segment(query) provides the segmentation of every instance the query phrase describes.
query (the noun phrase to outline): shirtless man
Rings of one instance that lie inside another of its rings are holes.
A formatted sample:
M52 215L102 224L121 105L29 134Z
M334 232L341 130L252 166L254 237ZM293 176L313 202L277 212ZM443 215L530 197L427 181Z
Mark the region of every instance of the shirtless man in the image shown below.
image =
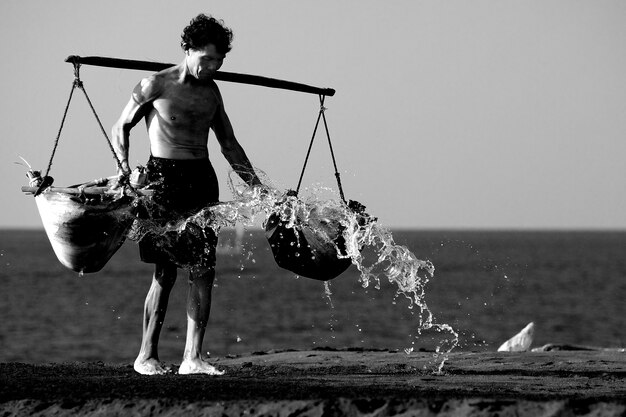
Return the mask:
M243 180L251 186L262 185L244 151L236 139L219 91L213 77L231 48L232 32L216 19L200 13L183 31L181 45L185 55L183 62L144 79L136 86L129 101L112 131L113 143L122 165L121 176L128 175L130 169L128 163L130 130L142 119L146 120L150 144L151 156L147 165L149 182L155 185L153 200L162 211L157 215L151 214L152 219L166 212L163 223L176 216L184 217L218 200L218 186L216 176L210 162L207 147L209 131L213 130L226 159ZM155 264L152 284L145 301L142 342L140 352L134 363L134 369L141 374L162 374L169 371L158 359L158 340L165 316L170 292L176 279L177 269L182 264L171 251L164 253L149 234L139 243L142 261ZM216 375L224 373L208 363L202 356L202 343L209 316L212 288L215 275L215 247L218 238L208 227L204 232L208 249L189 271L189 289L187 303L187 332L183 360L179 369L180 374L198 373ZM189 255L185 247L178 250L181 256Z

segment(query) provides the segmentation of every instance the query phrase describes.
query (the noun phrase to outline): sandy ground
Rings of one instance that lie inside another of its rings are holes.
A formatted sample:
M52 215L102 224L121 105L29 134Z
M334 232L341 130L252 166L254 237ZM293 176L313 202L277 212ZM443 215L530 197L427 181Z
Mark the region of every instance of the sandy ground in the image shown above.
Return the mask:
M116 365L100 363L59 363L38 365L14 363L0 363L0 416L44 415L49 416L84 415L92 416L115 415L191 416L196 415L238 416L243 415L311 416L334 415L369 416L408 415L415 416L556 416L569 415L626 416L626 354L622 351L561 351L510 353L450 353L441 374L435 373L439 359L427 352L415 352L408 355L404 352L351 349L339 350L321 349L310 351L259 352L248 355L211 359L226 375L217 377L168 375L147 377L136 374L130 365Z

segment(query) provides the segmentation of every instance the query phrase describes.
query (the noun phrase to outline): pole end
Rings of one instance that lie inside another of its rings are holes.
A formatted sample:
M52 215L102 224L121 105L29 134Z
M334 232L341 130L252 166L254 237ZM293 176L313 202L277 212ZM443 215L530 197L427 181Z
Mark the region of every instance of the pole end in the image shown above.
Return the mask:
M76 64L74 63L80 63L81 57L77 55L69 55L65 60L66 61L64 62Z

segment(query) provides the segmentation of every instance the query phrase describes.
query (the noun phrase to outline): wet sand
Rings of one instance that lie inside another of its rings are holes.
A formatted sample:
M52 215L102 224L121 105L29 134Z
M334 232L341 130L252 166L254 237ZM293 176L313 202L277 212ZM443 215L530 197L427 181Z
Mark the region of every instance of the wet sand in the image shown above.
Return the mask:
M351 349L321 349L309 351L260 352L234 357L211 358L213 363L227 372L220 377L167 375L147 377L136 374L130 364L79 363L28 364L0 363L0 416L43 415L124 415L182 416L199 415L239 416L244 415L310 416L333 415L372 416L405 415L436 416L478 416L597 415L626 416L626 352L615 350L527 352L523 353L455 352L450 354L441 374L434 373L437 364L432 353Z

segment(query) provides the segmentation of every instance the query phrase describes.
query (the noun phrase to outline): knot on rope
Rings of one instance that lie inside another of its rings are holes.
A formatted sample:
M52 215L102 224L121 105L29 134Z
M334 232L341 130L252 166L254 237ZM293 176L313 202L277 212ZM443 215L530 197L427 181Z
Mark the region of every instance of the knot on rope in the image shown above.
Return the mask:
M80 79L80 67L81 65L79 61L78 62L78 57L74 57L71 61L73 65L74 76L73 87L74 88L79 88L83 90L84 92L84 87L82 82Z
M80 78L80 67L81 65L78 58L79 57L73 56L70 61L73 64L73 68L75 80L79 80Z
M321 95L319 96L320 104L320 114L324 113L327 109L328 108L324 106L324 104L326 96L325 95Z

